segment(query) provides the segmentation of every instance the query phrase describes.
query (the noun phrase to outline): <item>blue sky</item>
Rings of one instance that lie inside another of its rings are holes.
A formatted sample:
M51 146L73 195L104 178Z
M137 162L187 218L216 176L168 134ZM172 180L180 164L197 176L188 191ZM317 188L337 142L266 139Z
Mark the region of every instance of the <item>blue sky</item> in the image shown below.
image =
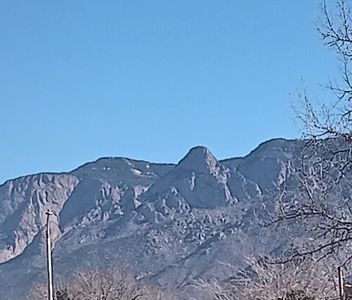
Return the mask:
M319 0L284 1L280 0L253 1L167 0L112 0L98 1L86 0L36 1L1 0L0 6L0 182L19 176L44 171L67 171L102 156L123 156L159 162L177 162L192 146L205 145L219 158L245 155L263 141L277 137L300 137L291 106L297 100L297 91L302 85L302 79L313 90L319 93L322 84L336 75L337 65L334 54L322 44L316 29L319 13Z

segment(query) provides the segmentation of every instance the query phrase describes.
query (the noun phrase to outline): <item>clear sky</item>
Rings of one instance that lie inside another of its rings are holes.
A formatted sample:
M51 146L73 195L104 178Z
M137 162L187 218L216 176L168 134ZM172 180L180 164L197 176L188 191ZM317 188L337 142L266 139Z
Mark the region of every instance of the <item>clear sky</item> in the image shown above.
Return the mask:
M330 78L336 75L337 65L334 54L322 44L316 29L319 13L319 0L148 0L106 0L102 1L84 0L36 1L0 0L0 182L19 176L44 171L67 171L102 156L122 156L159 162L177 162L192 146L205 145L219 158L245 155L263 141L277 137L295 138L300 136L291 107L297 98L297 89L302 86L302 77L308 86L317 89Z

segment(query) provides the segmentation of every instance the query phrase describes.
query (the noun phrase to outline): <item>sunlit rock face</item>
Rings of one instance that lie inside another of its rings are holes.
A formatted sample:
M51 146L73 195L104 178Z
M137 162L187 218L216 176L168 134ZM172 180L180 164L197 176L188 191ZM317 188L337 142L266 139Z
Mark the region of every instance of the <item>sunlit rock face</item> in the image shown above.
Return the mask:
M46 222L46 211L51 210L54 214L52 220L52 231L55 238L59 238L61 234L58 228L58 221L57 217L59 213L75 188L78 181L76 177L68 174L40 174L38 175L28 176L6 182L0 189L0 226L1 230L0 243L0 262L3 263L20 255L33 240L35 236L41 232Z
M122 158L103 158L86 164L70 172L59 174L39 174L10 180L0 186L0 295L5 295L3 299L22 299L24 294L36 280L43 279L45 269L43 229L46 221L45 213L48 209L54 212L50 223L54 242L54 262L55 278L59 279L74 270L96 264L112 263L126 265L135 272L137 277L177 293L182 298L189 299L191 291L189 284L200 276L207 278L214 276L225 277L234 271L218 267L220 262L238 267L243 265L245 256L267 254L284 244L288 234L283 235L278 231L269 233L258 226L258 218L267 218L267 212L275 210L276 192L284 184L290 183L288 189L294 190L297 186L293 174L295 165L300 154L300 142L279 139L265 142L245 157L219 160L205 147L194 147L176 164L159 164Z

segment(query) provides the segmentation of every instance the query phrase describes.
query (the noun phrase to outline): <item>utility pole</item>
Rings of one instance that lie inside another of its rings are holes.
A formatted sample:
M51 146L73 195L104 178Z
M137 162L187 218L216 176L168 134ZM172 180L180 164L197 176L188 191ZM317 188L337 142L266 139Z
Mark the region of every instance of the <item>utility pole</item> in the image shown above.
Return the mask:
M344 284L342 268L340 267L338 267L338 281L339 287L338 285L339 289L339 298L340 300L344 300Z
M46 242L47 262L47 266L48 286L48 300L54 300L53 295L53 283L52 264L52 251L51 247L50 230L49 222L50 220L50 216L54 214L52 212L48 210L46 213L47 217L46 226Z

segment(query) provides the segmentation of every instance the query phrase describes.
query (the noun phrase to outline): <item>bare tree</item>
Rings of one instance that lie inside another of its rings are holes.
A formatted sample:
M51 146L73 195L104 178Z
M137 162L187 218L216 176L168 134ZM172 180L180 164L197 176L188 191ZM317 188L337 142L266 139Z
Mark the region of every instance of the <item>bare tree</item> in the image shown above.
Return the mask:
M115 268L93 268L86 270L77 272L72 276L60 283L55 289L55 299L58 300L151 300L172 299L171 296L156 289L142 284L138 282L125 271L118 270ZM36 300L47 299L45 284L39 283L34 287L30 293L29 300Z
M341 64L341 80L328 83L327 88L331 92L332 100L327 104L323 104L317 107L307 93L303 93L304 109L297 114L304 126L303 135L304 145L300 162L296 169L296 179L300 189L292 193L283 188L280 193L277 215L268 225L287 223L299 223L312 234L310 238L301 249L296 248L292 256L317 255L321 258L333 255L340 259L339 264L345 265L352 260L352 152L352 80L351 76L352 46L352 23L350 1L346 0L333 0L335 5L329 5L325 0L322 5L322 19L319 31L325 44L334 50Z
M304 136L310 139L319 139L340 137L351 143L352 117L352 104L351 106L352 92L351 64L352 56L352 29L351 8L348 0L334 0L335 7L328 6L326 0L323 1L322 8L322 18L321 24L318 30L322 37L324 44L335 50L340 66L340 80L336 81L332 81L327 84L327 88L332 92L333 99L327 104L321 105L317 111L313 106L311 100L305 93L305 111L299 117L305 126Z
M241 271L230 281L224 282L220 282L216 280L210 281L201 280L197 282L198 287L207 292L208 296L215 300L238 300L242 299L251 300L317 300L336 299L336 292L334 279L328 265L322 266L315 261L309 260L305 260L298 264L292 261L284 264L269 264L251 259L248 263L249 268Z

